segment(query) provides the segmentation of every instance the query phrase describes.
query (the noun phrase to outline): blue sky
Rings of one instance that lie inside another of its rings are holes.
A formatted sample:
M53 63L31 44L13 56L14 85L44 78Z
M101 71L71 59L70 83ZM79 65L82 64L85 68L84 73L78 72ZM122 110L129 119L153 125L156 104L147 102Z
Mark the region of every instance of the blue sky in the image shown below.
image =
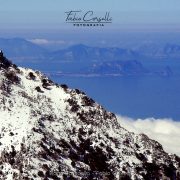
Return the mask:
M129 0L93 0L89 1L81 0L31 0L27 1L23 0L0 0L0 22L3 28L8 28L12 29L21 28L59 28L67 25L64 24L65 14L64 12L70 10L82 10L84 11L89 10L93 10L99 14L103 14L103 12L110 11L113 21L112 27L117 25L138 26L143 26L148 24L161 25L170 25L174 24L179 25L180 19L180 0L135 0L137 1Z

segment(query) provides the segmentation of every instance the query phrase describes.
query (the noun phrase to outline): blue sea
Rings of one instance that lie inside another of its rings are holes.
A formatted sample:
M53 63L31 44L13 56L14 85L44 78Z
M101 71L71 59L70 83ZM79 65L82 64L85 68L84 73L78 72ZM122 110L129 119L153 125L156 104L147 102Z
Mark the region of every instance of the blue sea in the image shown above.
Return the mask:
M115 77L81 77L59 76L56 75L50 76L53 81L63 84L67 84L70 88L76 88L80 89L86 93L95 100L102 105L109 111L113 112L117 114L134 118L146 118L150 117L159 118L170 118L177 121L180 121L180 61L176 60L169 60L167 61L161 60L157 61L149 61L143 62L144 66L149 68L153 70L158 70L167 65L173 70L173 75L167 77L156 75L129 76ZM41 67L36 66L35 69L41 69L47 72L50 67ZM58 65L51 67L51 72L54 67L54 71L58 71Z

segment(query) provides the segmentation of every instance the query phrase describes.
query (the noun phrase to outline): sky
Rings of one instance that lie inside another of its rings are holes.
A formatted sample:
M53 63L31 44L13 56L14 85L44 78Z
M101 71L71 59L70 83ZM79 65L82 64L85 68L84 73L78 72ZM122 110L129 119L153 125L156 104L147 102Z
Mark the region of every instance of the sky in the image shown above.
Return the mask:
M93 0L89 1L79 0L73 1L75 0L33 0L29 1L21 0L0 0L0 21L2 29L54 29L71 28L73 27L65 23L65 12L71 10L80 10L85 11L92 10L96 13L100 15L104 14L107 10L112 15L113 23L107 27L110 28L124 28L125 25L129 28L145 28L150 26L155 28L157 25L164 28L171 27L178 28L180 20L180 0L138 0L134 1L130 0Z
M79 0L29 0L31 1L23 0L0 0L0 22L1 26L0 31L0 37L7 38L21 37L39 44L47 46L53 49L61 47L69 46L73 44L82 43L92 45L97 45L102 46L106 45L113 46L119 46L116 41L124 38L124 31L126 36L130 37L129 33L143 33L141 32L149 33L160 32L162 36L162 32L179 33L180 31L180 0L135 0L137 1L129 0L93 0L89 1ZM95 16L104 16L105 12L110 12L110 16L112 17L112 24L107 24L103 27L83 28L85 27L76 28L71 24L65 23L66 16L66 12L71 10L80 10L84 13L90 10L94 11ZM151 37L148 33L145 37ZM159 37L156 34L155 38ZM51 40L48 44L47 41ZM55 42L56 39L59 42Z

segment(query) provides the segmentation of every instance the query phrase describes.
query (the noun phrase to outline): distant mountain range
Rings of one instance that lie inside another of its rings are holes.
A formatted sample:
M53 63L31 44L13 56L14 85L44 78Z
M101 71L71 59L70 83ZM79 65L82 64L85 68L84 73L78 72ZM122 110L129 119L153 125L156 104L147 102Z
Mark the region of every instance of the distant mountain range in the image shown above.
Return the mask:
M18 61L24 60L27 61L37 60L42 61L54 61L69 62L73 61L74 62L87 62L92 61L90 62L109 61L127 60L131 59L138 58L138 53L129 49L115 48L108 48L90 47L82 44L74 45L66 49L55 51L56 52L49 51L40 46L33 43L27 40L21 38L17 38L9 39L0 38L0 49L1 49L6 53L9 58L12 58Z
M158 72L153 72L149 70L143 66L143 60L156 58L173 59L171 60L180 58L180 45L168 44L164 46L159 46L156 44L143 44L132 50L128 48L126 49L114 47L109 47L105 48L99 47L91 47L81 44L74 45L67 48L56 51L50 51L25 39L19 38L8 39L0 38L0 47L7 55L8 59L14 59L14 61L20 65L34 67L35 63L37 69L41 69L40 66L49 67L53 65L53 70L56 65L58 70L66 74L77 73L84 74L113 75L128 75L157 74L163 76L169 76L173 74L171 69L169 67L165 68L164 67Z
M160 45L155 43L152 43L148 44L143 44L133 50L136 52L137 52L147 58L151 58L166 59L180 59L180 45L167 43L168 44L162 45Z
M20 38L16 38L10 39L0 38L0 49L1 49L7 54L8 58L13 59L14 59L17 61L25 60L28 61L30 60L31 61L34 59L44 59L47 54L49 54L46 52L48 51L43 48L24 39Z
M139 59L143 60L151 58L159 58L163 59L171 58L176 59L180 58L180 45L174 44L170 44L160 45L152 43L148 44L143 44L137 47L130 48L125 48L109 47L105 48L99 47L91 47L81 44L74 45L67 48L56 51L50 51L42 47L27 40L20 38L14 38L10 39L0 38L0 48L8 55L6 56L13 59L16 61L41 61L45 62L49 61L71 62L71 61L76 62L96 62L130 60L139 60Z
M91 47L81 44L77 44L79 45L75 45L63 50L61 50L51 53L51 58L52 60L67 61L90 62L89 61L93 62L112 61L130 60L131 59L138 58L139 56L140 55L136 52L128 49L116 48L109 48Z

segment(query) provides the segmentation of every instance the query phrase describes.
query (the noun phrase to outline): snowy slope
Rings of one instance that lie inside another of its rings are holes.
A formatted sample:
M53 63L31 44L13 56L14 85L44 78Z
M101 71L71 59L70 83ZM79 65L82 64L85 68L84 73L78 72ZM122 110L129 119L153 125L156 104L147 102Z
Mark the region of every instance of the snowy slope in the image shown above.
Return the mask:
M65 85L60 85L56 84L50 80L40 72L18 67L10 62L0 53L0 154L0 179L5 180L14 180L33 179L37 180L84 179L107 179L111 180L115 179L160 179L164 178L176 179L180 179L180 158L175 155L167 154L159 143L150 139L144 134L136 134L128 131L119 124L114 114L107 111L84 93L76 89L70 89Z

